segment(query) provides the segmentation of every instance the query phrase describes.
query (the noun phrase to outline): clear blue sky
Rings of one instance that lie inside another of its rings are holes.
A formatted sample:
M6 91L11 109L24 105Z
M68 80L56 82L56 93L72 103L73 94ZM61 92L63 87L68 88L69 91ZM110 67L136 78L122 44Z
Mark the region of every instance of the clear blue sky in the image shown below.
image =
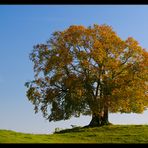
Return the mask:
M89 123L91 117L72 118L72 119L67 121L53 122L50 123L43 118L40 113L38 114L34 114L33 106L27 99L25 95L26 91L24 84L27 81L33 79L33 75L32 64L29 60L29 54L33 48L33 44L34 45L38 43L43 43L50 38L51 33L58 30L62 30L72 25L80 25L89 26L94 24L107 24L112 26L113 28L122 39L125 39L129 36L131 36L138 40L141 46L148 49L148 6L144 5L100 5L44 5L1 5L0 8L0 129L8 129L17 131L21 132L32 133L48 133L53 132L55 127L65 128L69 128L71 124L80 125L85 125ZM110 114L109 117L110 121L115 124L148 124L148 111L147 111L140 115L134 114Z

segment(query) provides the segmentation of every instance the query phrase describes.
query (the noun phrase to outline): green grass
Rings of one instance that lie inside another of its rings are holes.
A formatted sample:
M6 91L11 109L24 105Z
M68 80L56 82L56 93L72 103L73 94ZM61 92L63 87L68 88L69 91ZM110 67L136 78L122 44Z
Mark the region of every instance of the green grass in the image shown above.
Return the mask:
M0 143L148 143L148 125L111 125L107 126L90 128L79 128L67 129L55 134L27 134L6 130L0 130Z

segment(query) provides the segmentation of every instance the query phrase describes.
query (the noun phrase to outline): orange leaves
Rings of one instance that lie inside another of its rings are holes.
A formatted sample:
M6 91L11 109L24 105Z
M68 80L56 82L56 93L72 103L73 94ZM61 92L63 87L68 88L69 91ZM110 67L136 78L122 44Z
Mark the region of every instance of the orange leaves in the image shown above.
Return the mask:
M95 49L99 48L103 48L102 45L102 43L98 40L94 40L93 48Z
M87 60L83 60L80 62L82 67L84 68L88 68L89 70L89 62Z
M73 42L73 44L77 44L79 42L82 35L83 34L84 34L86 28L83 26L78 26L72 25L74 26L70 26L66 31L65 29L63 37L65 41L71 43L69 42Z
M104 47L103 47L101 42L97 40L95 40L93 46L91 50L91 53L90 53L92 57L97 63L102 63L105 59L106 57L106 53Z
M105 53L104 49L98 47L97 49L93 49L91 53L94 60L98 63L103 63L106 57L106 53Z
M73 32L78 31L76 32L80 31L84 31L86 28L85 27L80 25L80 26L73 25L71 26L65 31L69 32Z
M84 51L77 51L76 55L77 53L77 57L80 61L83 60L87 60L88 54Z
M134 39L131 37L127 38L127 40L125 42L128 49L128 53L132 55L133 58L138 58L138 56L142 54L143 50L140 46L138 42Z
M142 54L143 56L143 60L142 65L148 67L148 53L145 49Z

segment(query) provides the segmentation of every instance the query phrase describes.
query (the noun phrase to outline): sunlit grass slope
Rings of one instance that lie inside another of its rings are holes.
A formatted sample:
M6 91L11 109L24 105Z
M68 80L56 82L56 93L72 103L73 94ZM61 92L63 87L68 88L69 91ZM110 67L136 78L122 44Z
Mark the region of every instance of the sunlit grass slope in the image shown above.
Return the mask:
M13 131L5 130L0 130L0 143L148 143L148 125L111 125L107 126L91 128L81 128L77 127L72 129L68 129L64 130L59 133L51 134L30 134L18 133Z

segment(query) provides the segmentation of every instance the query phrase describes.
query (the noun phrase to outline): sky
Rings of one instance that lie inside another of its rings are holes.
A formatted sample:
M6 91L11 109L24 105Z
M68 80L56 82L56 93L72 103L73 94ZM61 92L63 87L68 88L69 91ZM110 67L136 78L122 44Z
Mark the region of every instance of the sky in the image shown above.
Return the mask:
M26 94L26 90L24 83L30 80L33 80L33 63L29 59L29 53L31 53L33 46L39 43L45 43L51 36L54 31L61 31L67 28L71 25L80 25L89 26L95 24L106 24L111 26L123 40L130 36L134 37L140 44L144 48L148 49L148 5L0 5L0 129L4 129L13 130L18 132L47 134L54 132L55 128L71 128L71 125L83 126L89 124L92 116L82 116L78 118L71 118L70 120L54 122L50 122L50 123L43 118L41 113L35 114L33 109L33 105L27 99ZM109 120L114 124L148 124L148 111L146 111L142 114L109 114Z

